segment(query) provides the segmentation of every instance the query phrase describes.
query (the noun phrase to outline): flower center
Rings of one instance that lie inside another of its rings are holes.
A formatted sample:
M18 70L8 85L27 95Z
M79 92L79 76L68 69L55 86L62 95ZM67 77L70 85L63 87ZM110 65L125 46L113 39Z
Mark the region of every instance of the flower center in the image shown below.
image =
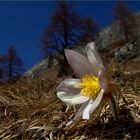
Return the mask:
M101 88L98 82L98 78L91 74L92 75L85 75L82 79L82 83L75 86L78 88L81 88L81 93L84 97L85 96L92 98L96 98L99 93L101 89Z

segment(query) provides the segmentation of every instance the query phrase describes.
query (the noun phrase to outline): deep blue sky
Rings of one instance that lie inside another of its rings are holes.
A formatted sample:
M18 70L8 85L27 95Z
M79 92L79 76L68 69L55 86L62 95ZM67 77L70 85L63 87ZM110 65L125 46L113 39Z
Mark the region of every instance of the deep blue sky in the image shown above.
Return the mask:
M53 12L55 7L56 3L55 1L41 1L43 2L35 1L29 1L31 2L25 1L22 2L18 1L9 2L4 1L6 2L0 2L0 54L4 54L6 52L7 48L13 45L15 46L19 55L23 60L26 68L27 69L34 65L34 64L38 63L42 56L42 52L39 46L40 46L40 38L42 33L44 29L49 23L49 19ZM82 16L91 16L97 20L102 28L112 23L114 13L113 10L116 3L116 1L87 1L89 2L83 1L75 1L73 2L75 10L76 11ZM126 3L131 10L134 11L139 11L140 9L140 1L126 1Z

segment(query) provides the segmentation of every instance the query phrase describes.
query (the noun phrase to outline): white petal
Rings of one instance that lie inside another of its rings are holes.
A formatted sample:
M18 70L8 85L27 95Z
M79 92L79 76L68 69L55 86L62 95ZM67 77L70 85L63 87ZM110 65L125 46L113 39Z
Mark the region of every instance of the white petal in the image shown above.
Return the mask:
M81 106L75 116L73 120L75 121L76 120L82 116L83 115L83 111L84 111L89 102L89 100L87 101L81 105Z
M105 74L105 69L103 68L101 68L98 75L99 79L99 83L102 89L106 90L108 86L108 82L106 77Z
M70 78L68 79L67 79L61 82L59 86L57 88L57 95L60 100L64 102L72 105L76 104L80 104L85 102L90 99L86 97L81 95L80 93L80 89L76 89L74 86L75 84L80 83L80 79L74 79Z
M101 102L104 94L104 90L100 90L102 91L100 93L94 101L90 100L89 104L88 104L83 113L83 119L89 119L90 117L91 112L92 113L97 109Z
M83 117L81 118L85 119L89 119L90 117L90 109L92 105L93 101L94 100L90 100L88 105L86 107L84 111L83 112Z
M96 110L100 104L102 100L104 93L104 89L103 91L102 89L100 93L94 101L93 100L87 101L84 103L82 105L76 114L74 118L74 119L69 122L68 122L66 126L73 124L74 122L75 121L81 117L83 114L83 117L81 118L85 119L89 119L90 118L90 114L94 112L95 110L96 112Z
M93 42L88 44L87 45L87 49L86 47L87 51L87 56L90 62L93 66L94 72L94 73L97 77L99 71L102 66L103 68L103 63L100 56L99 55L95 47L95 43Z
M86 102L82 104L77 113L76 113L74 118L72 119L74 120L72 120L65 125L68 126L72 124L83 115L83 112L85 108L89 102L90 101L86 101Z
M81 77L86 74L90 74L94 72L93 69L92 65L90 63L86 57L74 51L66 49L65 52L66 57L69 64L72 68L76 74L77 74Z
M68 104L72 105L81 104L87 101L88 100L90 99L86 97L81 95L80 93L76 95L69 95L65 92L58 92L57 95L60 100Z
M70 91L71 93L71 90L73 90L75 91L72 91L74 93L72 94L79 93L79 89L75 89L74 86L79 83L81 83L81 79L67 78L69 79L66 79L60 83L61 84L57 87L57 91L62 91L62 90L66 91L66 90ZM70 90L68 90L68 89L69 89Z

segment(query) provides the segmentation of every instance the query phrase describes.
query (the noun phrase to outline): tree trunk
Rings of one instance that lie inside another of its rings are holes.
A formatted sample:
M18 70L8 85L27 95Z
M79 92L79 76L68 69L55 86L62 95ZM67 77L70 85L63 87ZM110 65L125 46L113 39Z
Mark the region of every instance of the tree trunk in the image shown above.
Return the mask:
M12 62L10 62L9 67L9 81L11 81L12 77Z

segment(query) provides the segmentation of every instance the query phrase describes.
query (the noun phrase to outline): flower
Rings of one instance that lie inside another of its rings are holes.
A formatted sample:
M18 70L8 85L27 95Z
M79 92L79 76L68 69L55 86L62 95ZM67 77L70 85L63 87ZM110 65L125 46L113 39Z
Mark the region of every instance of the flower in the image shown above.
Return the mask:
M113 112L116 116L116 107L114 99L112 95L112 88L110 79L107 77L107 73L105 68L104 67L102 60L99 55L95 47L95 43L93 42L88 44L87 45L86 50L88 59L84 56L74 51L66 49L65 52L66 57L69 64L75 72L80 78L80 79L69 78L64 80L60 84L57 88L57 95L60 100L68 104L73 105L82 104L80 108L76 114L75 115L74 119L69 124L82 116L83 119L89 119L91 113L94 113L101 104L104 98L108 98L109 99L113 109Z

